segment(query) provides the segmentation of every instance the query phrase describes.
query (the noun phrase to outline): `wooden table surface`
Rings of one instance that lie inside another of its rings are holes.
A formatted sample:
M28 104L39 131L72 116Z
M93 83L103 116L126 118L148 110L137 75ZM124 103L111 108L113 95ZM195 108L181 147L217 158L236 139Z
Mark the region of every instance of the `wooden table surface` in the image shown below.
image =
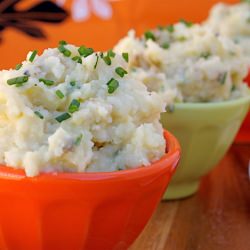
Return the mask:
M250 250L250 186L249 171L248 167L250 158L250 145L242 145L238 144L232 146L228 153L216 168L207 176L203 178L200 188L197 194L189 198L177 201L165 202L161 202L151 220L141 235L129 250Z

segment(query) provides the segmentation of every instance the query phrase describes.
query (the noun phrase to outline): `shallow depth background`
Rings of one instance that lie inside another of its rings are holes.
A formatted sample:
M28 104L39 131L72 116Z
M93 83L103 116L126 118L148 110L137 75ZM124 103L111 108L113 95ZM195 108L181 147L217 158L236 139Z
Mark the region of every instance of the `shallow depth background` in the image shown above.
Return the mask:
M152 28L160 24L164 25L175 22L182 18L195 22L199 22L206 18L210 7L218 1L214 0L107 0L56 0L52 1L32 0L2 0L0 3L0 51L1 58L0 63L0 69L14 67L14 65L23 60L29 50L37 49L41 52L44 48L57 46L58 40L64 39L70 43L79 44L84 44L97 50L105 50L113 46L120 38L126 34L129 29L134 28L141 34L145 29ZM239 1L234 0L222 1L232 3Z

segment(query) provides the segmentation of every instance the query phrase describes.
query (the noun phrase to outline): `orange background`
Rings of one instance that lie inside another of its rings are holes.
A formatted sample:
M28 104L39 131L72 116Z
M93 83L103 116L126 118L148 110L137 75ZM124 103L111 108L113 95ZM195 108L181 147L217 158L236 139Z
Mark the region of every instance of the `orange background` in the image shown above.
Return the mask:
M160 24L163 25L176 22L181 18L196 22L202 21L207 17L209 9L218 1L214 0L178 0L180 1L172 0L102 0L110 3L114 12L111 20L103 20L92 13L90 18L86 21L80 22L76 22L69 16L63 23L57 24L48 24L38 23L37 25L43 29L47 36L47 39L35 39L28 36L13 28L6 28L1 34L2 41L0 44L0 52L1 58L0 65L0 69L12 67L24 59L29 50L37 49L41 52L44 48L57 46L58 41L63 39L70 43L79 44L84 44L99 50L105 50L113 46L121 37L125 35L130 28L134 28L141 34L145 29L152 28ZM19 10L26 9L33 5L38 3L39 1L24 0L17 6ZM66 0L63 8L70 12L73 0ZM223 1L224 2L232 3L237 1L233 0Z

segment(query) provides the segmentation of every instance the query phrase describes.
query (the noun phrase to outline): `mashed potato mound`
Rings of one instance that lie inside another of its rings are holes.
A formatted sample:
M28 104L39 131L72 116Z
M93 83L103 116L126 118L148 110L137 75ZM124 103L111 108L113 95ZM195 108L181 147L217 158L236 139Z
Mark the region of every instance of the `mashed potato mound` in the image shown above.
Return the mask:
M16 168L23 168L28 176L35 176L42 172L74 172L113 171L137 167L142 165L146 166L162 157L165 152L165 143L162 126L159 122L160 114L165 109L165 103L162 97L154 92L149 92L144 84L127 74L127 64L125 59L111 51L104 53L94 53L90 48L78 47L61 42L58 48L45 50L41 56L36 55L36 52L30 52L27 56L27 60L17 67L17 70L4 70L0 72L0 163Z
M240 2L242 3L232 4L218 3L212 8L210 14L208 18L205 22L204 25L212 29L212 30L232 39L236 43L240 45L247 56L250 56L250 45L249 47L250 39L250 2Z
M131 57L130 68L137 77L147 83L147 78L140 77L143 74L148 76L153 71L157 76L164 74L164 88L158 88L156 92L160 89L166 93L171 93L172 100L175 102L210 102L223 101L238 98L248 94L247 86L242 82L247 73L247 63L239 46L235 44L228 38L219 35L207 28L200 25L193 25L187 21L183 21L178 24L160 28L156 30L146 32L142 38L137 38L132 30L124 39L118 43L114 50L120 53L124 50L129 51ZM158 85L158 81L148 81L150 84L150 89Z

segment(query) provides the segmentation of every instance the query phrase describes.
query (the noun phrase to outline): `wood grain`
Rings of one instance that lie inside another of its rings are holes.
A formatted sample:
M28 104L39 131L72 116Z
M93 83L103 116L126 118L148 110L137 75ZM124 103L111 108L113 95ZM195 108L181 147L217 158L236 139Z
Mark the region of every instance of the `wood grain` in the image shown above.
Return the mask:
M250 157L250 145L233 145L227 154L217 167L207 176L203 178L199 191L197 194L189 198L177 201L166 202L162 202L144 231L131 248L129 250L229 250L250 250L250 184L248 168Z

